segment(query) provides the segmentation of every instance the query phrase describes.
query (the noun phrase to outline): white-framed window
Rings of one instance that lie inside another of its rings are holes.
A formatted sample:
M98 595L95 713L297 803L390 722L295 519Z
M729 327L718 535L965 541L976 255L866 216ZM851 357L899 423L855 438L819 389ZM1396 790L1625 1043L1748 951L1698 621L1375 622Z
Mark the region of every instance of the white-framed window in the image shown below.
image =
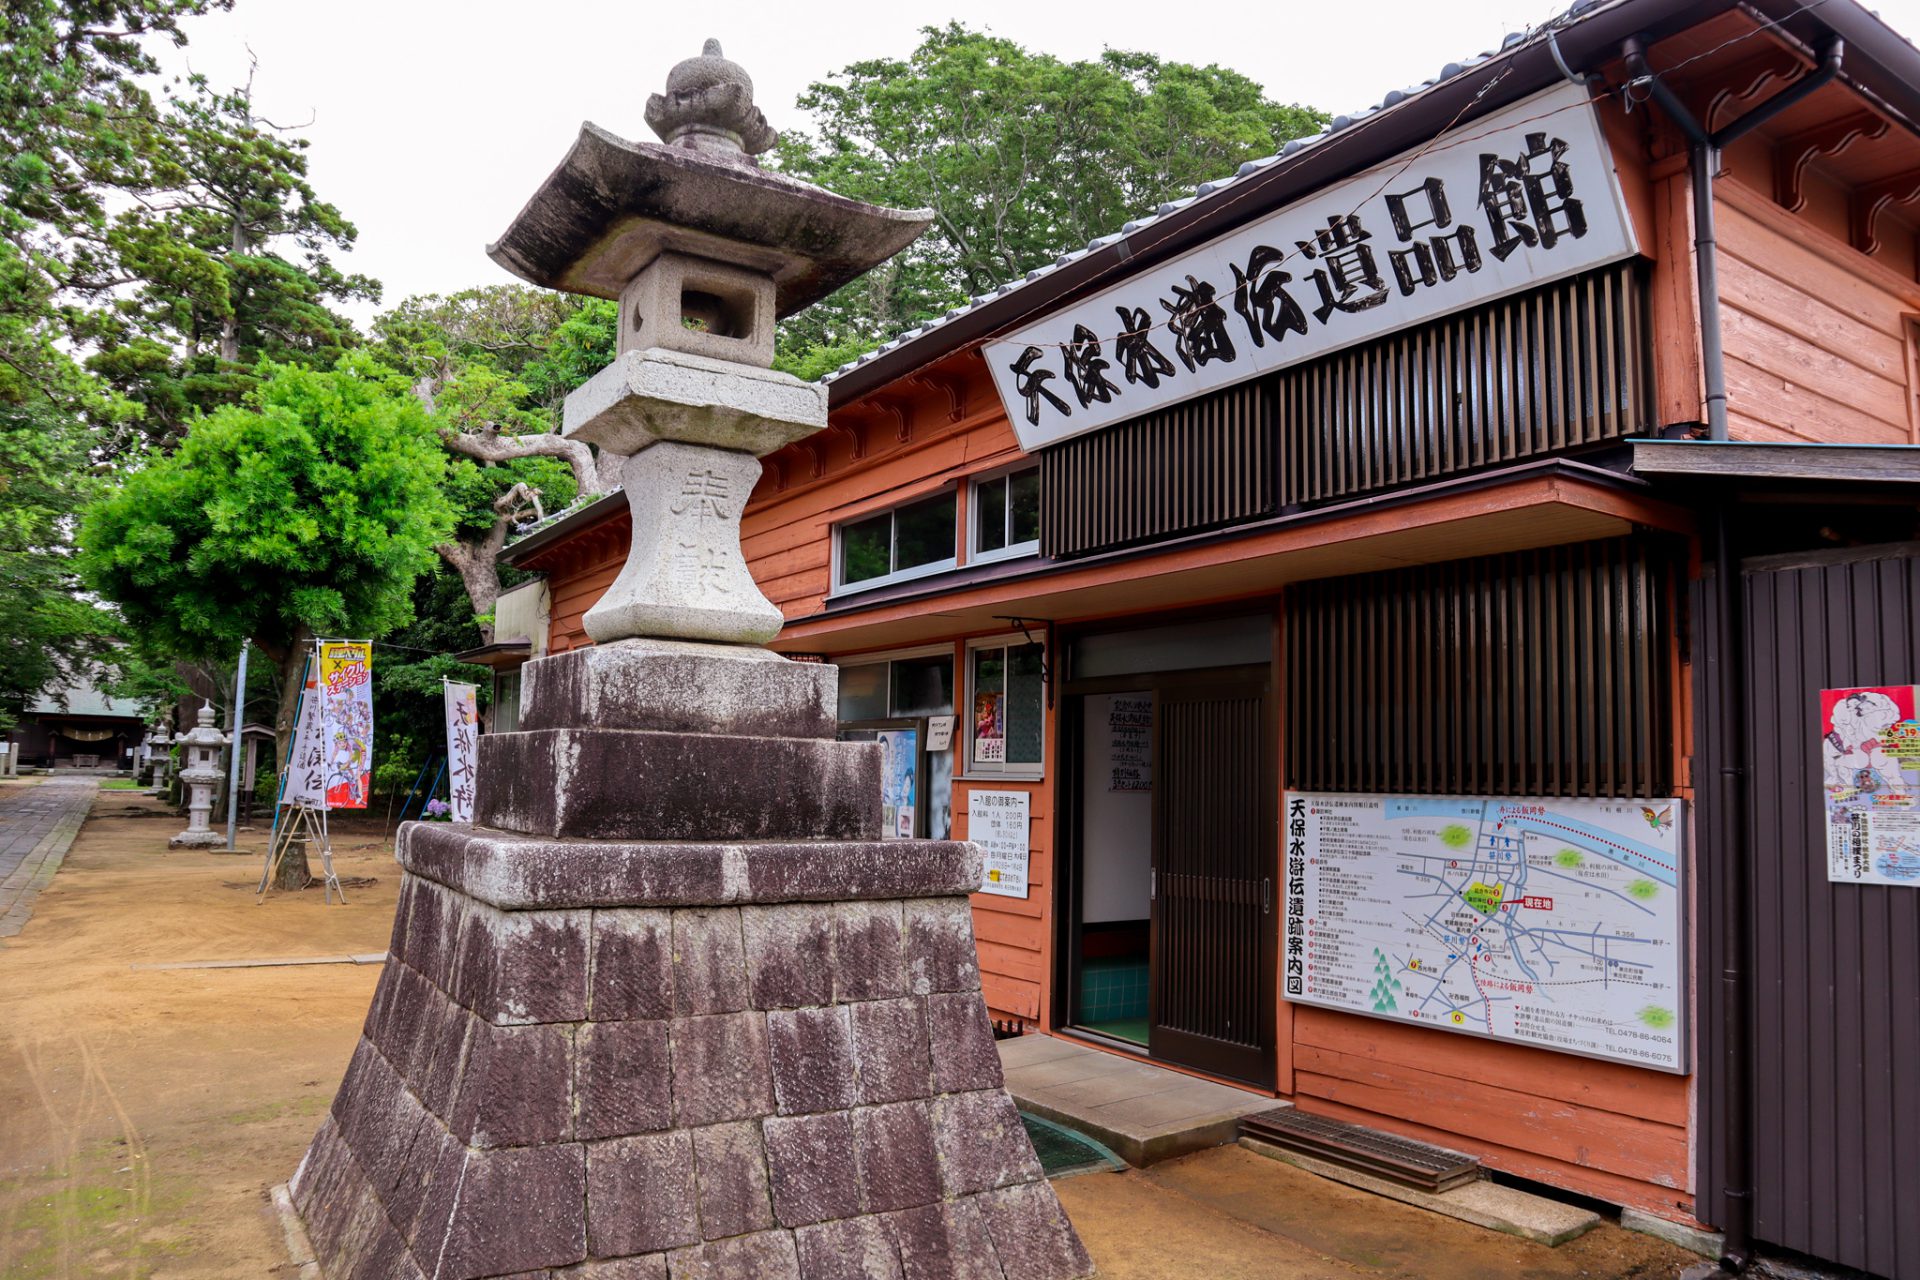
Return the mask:
M954 646L945 644L839 659L838 719L845 722L913 716L950 714L953 709L954 683Z
M954 568L957 563L957 492L951 488L934 495L835 525L834 533L833 589L836 594L881 586Z
M954 716L955 648L951 643L839 659L838 710L842 738L878 741L877 722L891 721L896 729L902 721ZM947 839L951 833L953 779L964 736L955 731L944 750L931 751L931 724L928 741L917 744L924 761L924 776L916 775L925 787L925 836L936 839ZM890 776L883 784L881 806L899 803L898 782Z
M1038 465L1017 468L972 481L970 504L970 559L976 563L1038 554L1039 545L1040 483Z
M966 774L1038 777L1043 773L1045 729L1045 646L1014 636L969 642L967 670Z

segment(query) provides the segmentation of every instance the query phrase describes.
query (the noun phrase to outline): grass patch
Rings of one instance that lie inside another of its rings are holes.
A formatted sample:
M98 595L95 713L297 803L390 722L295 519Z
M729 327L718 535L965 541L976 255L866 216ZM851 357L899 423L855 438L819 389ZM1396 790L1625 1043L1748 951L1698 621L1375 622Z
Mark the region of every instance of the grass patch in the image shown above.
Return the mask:
M111 778L100 783L100 789L104 791L128 791L144 789L138 782L130 778Z
M123 1182L44 1186L58 1175L0 1182L0 1197L19 1200L8 1239L0 1249L0 1268L12 1280L51 1280L72 1274L148 1277L167 1259L191 1251L189 1241L157 1235L154 1224L175 1212L185 1198L179 1191L155 1186L145 1206L136 1204L130 1172ZM62 1240L68 1246L63 1267Z
M322 1113L331 1105L332 1097L315 1091L263 1104L222 1117L225 1123L238 1126L264 1123L284 1117L313 1117Z

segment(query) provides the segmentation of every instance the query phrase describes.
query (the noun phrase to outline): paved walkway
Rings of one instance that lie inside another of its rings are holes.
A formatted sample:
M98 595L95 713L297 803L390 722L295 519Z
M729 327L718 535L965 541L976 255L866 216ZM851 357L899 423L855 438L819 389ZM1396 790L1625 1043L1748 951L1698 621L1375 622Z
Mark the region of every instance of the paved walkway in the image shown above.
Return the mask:
M29 919L35 898L52 879L90 809L99 787L95 778L54 778L29 786L10 786L0 790L0 939L18 934Z

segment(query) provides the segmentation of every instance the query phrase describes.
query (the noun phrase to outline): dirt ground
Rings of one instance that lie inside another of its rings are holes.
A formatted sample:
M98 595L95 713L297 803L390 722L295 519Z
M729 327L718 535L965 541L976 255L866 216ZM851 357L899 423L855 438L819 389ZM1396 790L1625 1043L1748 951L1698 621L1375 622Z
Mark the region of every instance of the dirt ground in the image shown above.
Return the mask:
M144 970L133 967L185 961L343 955L384 950L399 878L376 822L338 828L336 865L342 876L375 881L350 891L350 905L327 907L317 889L253 903L264 831L241 833L245 857L164 849L178 822L147 798L105 791L23 933L0 948L0 1275L15 1280L51 1277L203 1278L292 1276L265 1193L295 1168L343 1072L379 973L377 966ZM1135 1172L1078 1176L1056 1185L1108 1280L1467 1280L1673 1277L1695 1257L1610 1226L1558 1250L1545 1249L1353 1191L1232 1147Z
M286 1261L264 1192L292 1172L341 1078L378 976L378 966L331 965L271 968L141 971L131 966L186 961L366 953L385 949L398 885L397 867L379 845L379 830L347 826L335 836L338 873L376 883L349 891L349 905L327 907L317 889L253 904L265 831L240 833L245 856L166 850L166 838L185 824L146 797L105 790L23 932L0 947L0 1276L29 1280L41 1277L262 1277Z

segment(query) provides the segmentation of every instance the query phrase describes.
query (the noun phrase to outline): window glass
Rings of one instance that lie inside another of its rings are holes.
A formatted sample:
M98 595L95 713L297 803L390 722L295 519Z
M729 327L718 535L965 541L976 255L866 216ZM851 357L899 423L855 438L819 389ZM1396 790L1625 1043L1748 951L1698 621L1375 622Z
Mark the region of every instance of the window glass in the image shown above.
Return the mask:
M1040 482L1038 469L1030 469L1009 477L1011 509L1011 542L1017 544L1037 541L1039 537Z
M508 673L497 673L494 678L494 693L492 711L491 731L497 733L517 732L519 723L521 676L519 669Z
M898 659L891 662L891 715L896 717L949 714L952 710L953 663L947 654L918 658Z
M983 482L975 488L975 495L979 508L977 516L978 550L985 552L1000 550L1006 546L1006 506L1007 500L1006 481L1004 477Z
M969 727L971 738L971 764L985 770L1030 769L1043 764L1044 709L1043 648L1039 644L1019 644L974 649Z
M838 718L844 722L887 718L888 713L887 701L888 693L887 684L888 664L883 661L841 667L839 674Z
M849 584L886 576L890 571L890 541L894 514L889 512L862 521L844 526L841 531L841 582Z
M950 491L932 499L901 508L894 512L895 551L893 569L899 571L952 559L955 553L956 495Z
M1042 650L1040 645L1023 645L1007 651L1007 712L1008 734L1006 758L1008 764L1037 765L1042 762L1042 750L1044 689L1042 679Z

